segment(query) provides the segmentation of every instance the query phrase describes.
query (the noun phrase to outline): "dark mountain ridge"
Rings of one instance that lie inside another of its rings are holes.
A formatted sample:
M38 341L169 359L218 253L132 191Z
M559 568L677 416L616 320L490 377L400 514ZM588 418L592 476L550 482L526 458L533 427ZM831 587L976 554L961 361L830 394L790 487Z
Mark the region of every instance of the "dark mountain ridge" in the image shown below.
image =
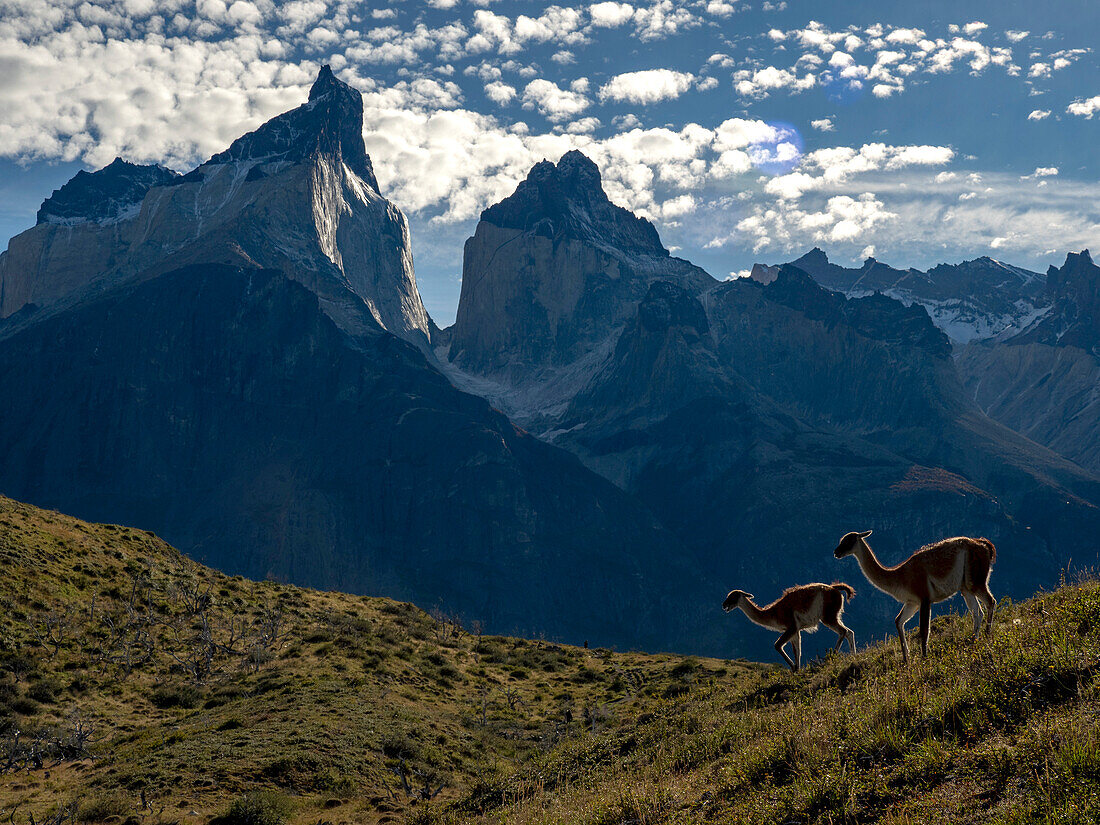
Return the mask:
M873 258L866 259L861 268L847 268L831 263L821 248L815 248L791 263L809 274L824 287L852 297L864 296L880 292L906 303L923 306L935 322L952 340L961 344L1020 331L1045 311L1049 304L1045 281L1042 275L985 256L955 264L940 264L924 272L913 268L899 270Z

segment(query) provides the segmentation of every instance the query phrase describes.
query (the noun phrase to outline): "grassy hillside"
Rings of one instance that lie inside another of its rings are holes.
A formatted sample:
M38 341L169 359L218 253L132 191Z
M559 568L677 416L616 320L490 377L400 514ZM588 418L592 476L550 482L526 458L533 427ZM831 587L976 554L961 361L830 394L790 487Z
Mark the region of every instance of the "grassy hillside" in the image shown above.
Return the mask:
M654 703L632 723L611 733L567 741L519 772L486 779L456 806L436 813L436 821L535 823L806 823L1068 823L1100 821L1100 694L1095 676L1100 665L1100 583L1085 581L1016 605L1001 603L993 639L970 643L970 619L953 614L934 621L931 655L903 668L897 642L826 660L801 673L746 674L714 680L683 695Z
M949 615L934 621L932 656L903 669L896 642L817 663L798 675L763 666L660 655L624 654L484 635L403 604L227 577L194 564L148 533L92 524L0 499L0 821L31 822L207 823L254 825L376 822L752 823L848 822L1087 822L1100 820L1100 585L1090 580L999 609L994 638L970 644L968 618ZM730 632L767 633L734 616ZM810 637L813 650L831 640Z
M574 648L537 641L484 636L407 604L228 577L194 563L151 534L123 527L95 525L0 498L0 822L86 821L205 822L236 807L228 825L264 825L264 815L300 823L398 821L430 809L464 797L483 775L509 772L565 740L617 730L657 697L689 690L696 683L755 670L748 665ZM256 790L269 792L244 802L242 796Z

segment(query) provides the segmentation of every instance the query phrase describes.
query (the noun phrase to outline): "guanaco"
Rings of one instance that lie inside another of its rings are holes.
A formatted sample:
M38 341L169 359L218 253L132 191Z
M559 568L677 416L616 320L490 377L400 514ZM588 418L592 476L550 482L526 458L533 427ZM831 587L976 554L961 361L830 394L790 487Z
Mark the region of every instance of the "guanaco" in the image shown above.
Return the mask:
M730 591L723 604L723 608L727 613L739 607L754 624L782 632L774 646L794 672L799 670L801 658L801 631L815 632L821 622L839 636L833 651L838 653L844 641L848 641L850 651L855 652L855 634L841 621L846 599L851 600L855 595L854 588L844 583L825 584L813 583L789 588L774 602L762 608L754 604L752 595L741 590ZM783 647L790 641L793 646L794 660L787 654Z

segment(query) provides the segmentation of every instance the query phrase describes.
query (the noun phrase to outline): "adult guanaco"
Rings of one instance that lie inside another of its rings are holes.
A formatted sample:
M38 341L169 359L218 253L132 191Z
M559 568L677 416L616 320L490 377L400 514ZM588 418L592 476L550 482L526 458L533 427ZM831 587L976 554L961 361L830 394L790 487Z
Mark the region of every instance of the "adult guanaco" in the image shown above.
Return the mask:
M723 608L727 613L739 607L754 624L782 632L774 646L794 672L799 670L801 657L801 631L815 632L821 622L839 635L833 652L838 652L844 641L848 641L850 651L855 652L855 633L843 624L842 617L846 598L850 601L855 595L854 588L844 583L825 584L813 583L789 588L774 602L761 608L753 603L753 595L741 590L730 591L723 604ZM787 654L783 647L790 641L793 646L794 660Z
M984 610L987 634L991 632L996 603L988 584L996 553L994 544L985 538L954 537L924 546L905 561L893 567L886 567L879 562L866 540L873 532L869 530L861 532L848 532L833 551L837 560L853 554L870 584L901 602L902 607L895 621L905 663L909 661L909 651L904 626L915 614L920 613L920 637L923 655L927 655L931 605L949 598L956 593L961 593L974 619L974 638L979 634Z

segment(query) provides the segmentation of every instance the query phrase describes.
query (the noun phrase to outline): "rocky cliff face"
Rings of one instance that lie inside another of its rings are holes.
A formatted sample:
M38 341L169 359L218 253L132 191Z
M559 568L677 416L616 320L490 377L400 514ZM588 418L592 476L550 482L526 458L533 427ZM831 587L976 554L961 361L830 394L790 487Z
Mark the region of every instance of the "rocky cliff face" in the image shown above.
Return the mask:
M823 286L851 297L864 296L879 292L903 302L923 306L936 325L958 344L1021 331L1047 310L1049 303L1046 297L1044 280L1040 274L984 257L956 264L940 264L925 272L915 269L899 270L869 257L859 269L849 269L831 263L823 251L815 248L792 264L808 273Z
M376 325L426 347L431 325L416 288L407 224L403 214L381 196L362 138L362 102L360 94L335 78L327 67L322 69L304 105L273 119L184 176L138 176L128 164L130 182L118 199L126 208L109 201L114 220L46 221L12 240L0 260L0 316L12 315L28 302L44 308L67 305L132 279L145 278L192 263L209 262L276 268L289 273L318 295L326 311L341 325ZM70 197L65 190L89 190L89 181L118 181L117 163L100 172L76 178L43 205L43 215L68 214L90 199ZM369 308L369 319L356 312L361 303Z
M1051 267L1047 275L1052 309L1025 331L1005 340L972 344L961 352L957 363L970 393L989 416L1058 452L1094 473L1100 473L1100 271L1087 251L1069 254L1062 268Z
M529 375L532 368L563 368L583 358L616 334L654 281L667 280L697 291L715 283L703 270L668 254L652 224L611 203L603 191L597 166L575 150L564 155L557 164L544 161L536 165L512 196L484 211L475 233L465 246L462 288L456 323L449 331L448 359L461 369L479 375L495 375L506 383Z
M156 530L193 556L227 571L407 599L483 621L490 629L620 645L717 651L712 626L700 622L700 582L682 545L624 493L582 467L573 456L518 431L482 400L454 390L416 348L384 332L352 337L331 321L314 293L279 272L201 264L112 290L27 328L0 334L0 490L97 520L121 521Z

